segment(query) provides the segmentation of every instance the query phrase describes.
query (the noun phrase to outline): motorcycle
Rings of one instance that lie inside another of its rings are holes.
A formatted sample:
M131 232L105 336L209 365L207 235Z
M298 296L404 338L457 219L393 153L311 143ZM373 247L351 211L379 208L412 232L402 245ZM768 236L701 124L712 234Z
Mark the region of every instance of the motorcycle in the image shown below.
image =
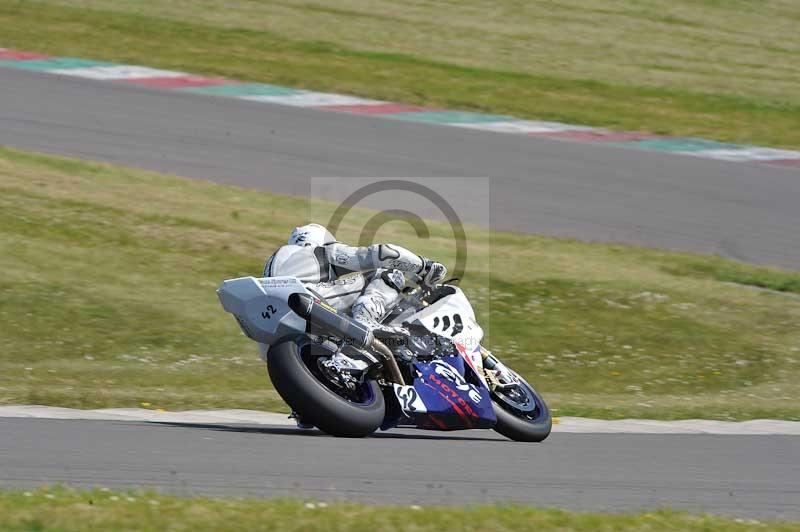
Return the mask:
M375 333L345 314L336 310L310 291L296 277L244 278L224 280L217 293L224 310L232 314L247 337L268 347L267 362L269 376L276 390L301 421L334 436L360 437L399 426L411 426L431 430L492 429L515 441L541 442L550 434L552 421L549 409L541 396L528 382L480 344L484 333L464 292L453 283L408 289L380 321L385 325L404 328L409 334L376 337Z

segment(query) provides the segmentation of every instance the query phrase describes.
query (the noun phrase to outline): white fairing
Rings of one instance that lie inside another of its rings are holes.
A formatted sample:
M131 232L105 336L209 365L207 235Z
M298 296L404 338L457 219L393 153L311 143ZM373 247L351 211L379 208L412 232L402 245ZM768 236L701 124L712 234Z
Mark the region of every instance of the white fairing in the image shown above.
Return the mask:
M234 315L245 335L257 342L269 345L289 335L304 332L306 325L305 320L293 312L287 304L289 296L294 293L309 293L302 283L295 277L281 277L261 278L246 277L224 281L217 292L224 309Z
M457 346L460 353L483 382L482 371L483 365L480 344L485 331L477 324L473 308L462 290L454 286L450 286L454 293L446 296L405 319L410 323L419 322L427 329L436 334L452 340Z
M483 337L483 330L476 322L474 311L463 291L456 287L451 287L455 293L446 296L433 304L421 310L407 319L410 323L417 320L430 331L448 338L469 348L479 345Z

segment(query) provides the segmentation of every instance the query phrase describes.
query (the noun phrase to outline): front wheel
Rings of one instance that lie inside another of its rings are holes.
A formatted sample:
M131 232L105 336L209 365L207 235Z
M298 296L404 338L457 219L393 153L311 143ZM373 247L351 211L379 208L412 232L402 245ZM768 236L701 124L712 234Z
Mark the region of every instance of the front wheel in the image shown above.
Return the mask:
M518 376L519 381L518 385L507 391L492 392L492 401L497 420L494 430L512 440L530 442L540 442L547 438L551 431L552 425L551 415L545 402L535 389L522 378Z
M320 369L319 361L326 355L313 352L315 347L309 344L299 345L292 339L271 347L268 356L268 371L275 389L284 400L300 417L304 422L312 424L324 432L334 436L347 437L365 437L379 428L383 421L385 412L384 399L377 381L371 380L360 383L354 390L344 389L329 381Z

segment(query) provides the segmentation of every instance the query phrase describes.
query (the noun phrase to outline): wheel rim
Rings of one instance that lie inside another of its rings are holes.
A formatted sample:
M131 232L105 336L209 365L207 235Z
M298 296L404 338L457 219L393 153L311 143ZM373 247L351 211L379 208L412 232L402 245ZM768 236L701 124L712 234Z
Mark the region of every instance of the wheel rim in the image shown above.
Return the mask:
M541 422L546 415L546 405L531 386L519 376L519 385L509 391L509 393L503 392L493 392L492 395L495 402L499 406L519 419L532 423Z
M319 355L312 355L307 347L301 350L301 358L308 371L314 376L314 378L330 391L349 403L356 405L365 407L374 403L376 399L375 393L369 381L365 381L357 384L353 390L332 381L324 371L320 368L320 361L331 356Z

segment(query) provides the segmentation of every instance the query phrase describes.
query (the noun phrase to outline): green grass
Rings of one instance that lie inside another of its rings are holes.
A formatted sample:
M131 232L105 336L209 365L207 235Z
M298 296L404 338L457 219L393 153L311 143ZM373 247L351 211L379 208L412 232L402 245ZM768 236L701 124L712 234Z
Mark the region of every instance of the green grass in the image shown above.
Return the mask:
M238 531L242 530L297 531L419 531L457 530L491 532L536 530L541 531L649 531L672 530L695 531L796 530L799 523L732 519L664 510L635 514L620 515L572 512L554 509L538 509L521 506L422 507L416 506L368 506L351 503L324 503L295 500L270 500L169 496L146 492L116 492L107 490L79 491L62 488L50 489L45 488L33 491L0 491L0 529L11 532L55 530L63 531L118 530L144 531L181 530Z
M259 1L241 0L37 0L0 3L1 45L56 54L128 62L408 102L618 128L776 146L800 147L800 31L800 11L793 0L706 2L682 0L666 3L655 0L556 0L549 2L469 0L453 2L423 0L399 3L386 0L345 0L332 6L298 0Z
M264 260L312 210L322 222L333 205L135 170L0 148L0 404L34 403L78 407L136 406L143 402L166 409L221 407L285 409L270 385L254 344L242 336L232 317L222 311L214 291L223 279L260 273ZM749 419L763 417L800 420L800 274L738 263L717 257L497 232L467 227L469 260L463 285L487 331L487 345L541 389L557 414L608 417ZM453 265L454 248L448 225L431 224L431 239L418 241L405 223L391 222L377 234L380 240L397 242ZM352 242L372 211L353 211L337 236Z

